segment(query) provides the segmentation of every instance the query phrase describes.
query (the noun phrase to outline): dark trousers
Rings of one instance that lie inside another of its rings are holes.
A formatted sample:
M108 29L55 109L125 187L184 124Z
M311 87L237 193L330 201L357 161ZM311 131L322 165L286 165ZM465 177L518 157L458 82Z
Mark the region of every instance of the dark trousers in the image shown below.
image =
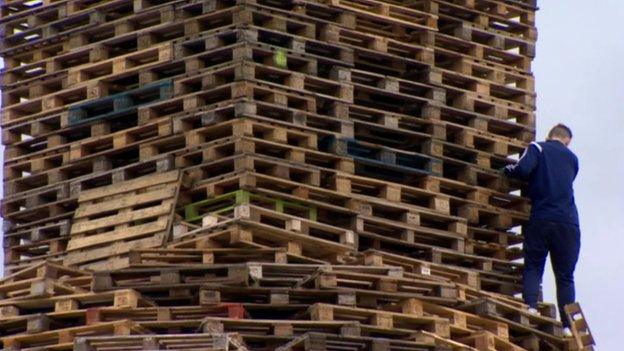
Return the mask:
M574 270L579 257L580 245L580 231L578 226L571 224L541 220L531 220L525 228L524 255L525 266L523 280L523 296L526 303L531 307L536 308L547 255L551 254L551 262L556 280L558 307L562 322L565 327L570 327L562 307L575 301Z

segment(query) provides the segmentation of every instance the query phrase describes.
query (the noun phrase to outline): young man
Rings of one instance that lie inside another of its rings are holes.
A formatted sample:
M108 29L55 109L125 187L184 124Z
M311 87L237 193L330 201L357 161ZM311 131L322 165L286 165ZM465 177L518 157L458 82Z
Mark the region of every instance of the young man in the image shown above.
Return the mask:
M545 142L532 142L516 164L505 167L503 171L506 176L528 181L528 195L533 203L529 222L524 229L524 255L523 296L525 301L530 307L532 313L536 313L538 299L546 258L549 252L556 280L558 305L565 335L570 335L569 324L565 317L564 306L575 301L574 272L580 249L580 235L578 215L574 199L573 184L579 169L578 160L575 154L567 148L573 136L569 127L559 123L551 129Z

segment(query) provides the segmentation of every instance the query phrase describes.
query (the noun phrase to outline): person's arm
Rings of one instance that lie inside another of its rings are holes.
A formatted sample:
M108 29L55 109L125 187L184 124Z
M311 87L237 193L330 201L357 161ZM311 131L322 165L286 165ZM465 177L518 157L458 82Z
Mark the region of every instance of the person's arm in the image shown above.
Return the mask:
M533 170L537 167L539 155L541 151L541 146L536 143L531 143L516 164L511 165L507 165L503 170L505 175L512 178L516 178L526 180L530 175Z
M577 176L579 171L579 161L577 157L575 155L574 159L575 163L575 169L574 180Z

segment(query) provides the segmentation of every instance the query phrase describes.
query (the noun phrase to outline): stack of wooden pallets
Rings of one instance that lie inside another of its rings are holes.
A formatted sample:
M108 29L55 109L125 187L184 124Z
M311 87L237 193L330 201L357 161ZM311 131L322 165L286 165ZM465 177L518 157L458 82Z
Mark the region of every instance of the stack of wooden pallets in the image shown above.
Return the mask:
M500 178L498 169L513 162L535 135L535 90L531 69L536 37L534 0L11 0L0 3L1 53L6 62L2 74L2 142L4 146L4 198L2 202L5 278L0 283L0 334L7 350L356 350L566 350L553 304L542 303L536 316L521 301L521 225L528 217L530 202L521 193L522 184Z

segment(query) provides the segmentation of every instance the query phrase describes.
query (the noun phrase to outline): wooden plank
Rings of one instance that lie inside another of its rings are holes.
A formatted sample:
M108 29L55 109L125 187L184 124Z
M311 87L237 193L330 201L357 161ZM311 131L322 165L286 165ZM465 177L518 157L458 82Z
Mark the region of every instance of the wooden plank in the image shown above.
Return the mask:
M75 223L71 227L70 235L82 234L82 233L126 223L136 221L138 221L163 215L171 213L173 204L170 201L165 203L151 207L137 210L127 213L121 213L111 216Z
M125 240L140 236L145 236L157 232L166 230L167 226L169 222L168 218L162 218L155 222L140 225L127 228L123 228L108 232L76 238L72 238L69 242L67 248L68 251L74 250L87 247L94 246L121 240Z
M564 309L566 317L570 325L570 329L573 335L573 342L577 350L591 350L595 343L594 339L589 326L579 303L574 303L565 306Z
M80 206L76 211L74 215L74 220L78 220L87 217L101 213L118 210L146 203L151 202L173 198L176 194L177 190L175 187L168 187L168 188L152 191L145 193L110 200L100 203L84 206Z
M179 170L138 178L118 184L113 184L106 186L88 190L80 193L79 200L80 203L95 200L99 198L132 191L160 184L176 182L179 178Z
M127 242L116 242L110 245L92 250L77 251L68 253L64 260L64 264L69 265L74 265L82 263L94 261L126 253L132 248L145 247L156 247L162 244L165 233L160 233L149 237Z

